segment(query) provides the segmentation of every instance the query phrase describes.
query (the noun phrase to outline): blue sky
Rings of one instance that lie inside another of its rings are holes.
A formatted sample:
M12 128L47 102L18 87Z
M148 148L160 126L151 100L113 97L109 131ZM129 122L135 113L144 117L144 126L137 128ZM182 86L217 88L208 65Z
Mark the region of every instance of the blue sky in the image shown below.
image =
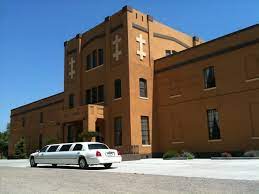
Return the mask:
M0 0L0 95L0 131L5 129L6 124L9 120L11 109L54 94L63 91L63 69L64 51L63 42L73 37L78 33L83 32L103 21L106 16L110 15L119 10L125 5L129 5L145 13L152 15L155 19L176 29L192 35L196 35L206 40L210 40L228 33L241 29L259 22L259 0L253 0L246 1L240 0L219 0L215 1L203 0L194 0L196 1L184 0L104 0L93 1L87 0L46 0L42 1L30 0Z

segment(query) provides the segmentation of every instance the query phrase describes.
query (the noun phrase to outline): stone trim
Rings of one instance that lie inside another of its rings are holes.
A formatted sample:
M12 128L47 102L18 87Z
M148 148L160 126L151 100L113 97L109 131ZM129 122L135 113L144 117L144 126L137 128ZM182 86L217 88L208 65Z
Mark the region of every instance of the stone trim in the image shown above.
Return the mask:
M252 45L259 43L259 38L256 39L251 41L248 41L234 46L232 46L222 49L212 52L211 52L208 54L203 55L195 58L190 59L186 61L180 62L169 66L155 71L155 74L157 74L170 70L176 69L181 67L187 65L204 60L208 59L209 58L224 54L230 52L246 47ZM195 47L191 48L189 49L195 49Z
M148 29L137 24L133 23L132 22L132 27L141 31L148 33Z
M166 35L161 34L159 33L155 33L154 31L153 36L155 37L164 39L176 42L177 43L186 48L190 48L190 46L181 41L176 38Z

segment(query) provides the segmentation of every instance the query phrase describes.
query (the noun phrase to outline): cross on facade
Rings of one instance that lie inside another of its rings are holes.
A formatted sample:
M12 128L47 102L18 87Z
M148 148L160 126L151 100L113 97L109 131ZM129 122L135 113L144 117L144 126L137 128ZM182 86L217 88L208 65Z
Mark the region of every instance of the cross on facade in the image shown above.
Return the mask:
M68 74L69 75L71 79L73 79L75 72L74 67L75 61L73 57L72 56L69 63L70 69L70 70Z
M121 40L121 39L118 35L117 33L115 36L115 38L112 43L114 46L115 44L115 52L113 54L113 59L114 57L117 62L119 59L119 55L123 54L122 53L120 49L119 51L119 43Z
M141 56L140 57L140 61L141 60L145 59L143 58L146 57L146 54L143 49L144 44L146 44L146 41L142 38L142 34L140 34L139 37L136 37L136 41L139 42L139 50L137 50L137 55Z

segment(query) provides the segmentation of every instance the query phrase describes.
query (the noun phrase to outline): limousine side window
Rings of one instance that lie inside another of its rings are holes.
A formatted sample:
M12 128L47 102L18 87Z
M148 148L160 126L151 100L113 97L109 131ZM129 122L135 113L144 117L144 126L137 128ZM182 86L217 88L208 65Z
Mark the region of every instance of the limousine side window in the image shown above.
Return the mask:
M49 148L47 152L55 152L59 146L57 145L53 145L55 146L52 146Z
M64 145L61 147L59 151L69 151L69 150L72 145L73 144L68 144Z
M76 144L73 149L73 151L81 151L83 146L81 145L83 144Z
M48 147L49 146L47 146L43 147L40 151L41 152L45 152Z

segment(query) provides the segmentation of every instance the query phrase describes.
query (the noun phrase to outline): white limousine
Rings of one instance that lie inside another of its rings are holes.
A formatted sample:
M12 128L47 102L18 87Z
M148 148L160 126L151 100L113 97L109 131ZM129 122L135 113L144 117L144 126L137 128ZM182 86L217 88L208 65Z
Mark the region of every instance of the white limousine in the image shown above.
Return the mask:
M31 154L29 159L31 167L35 167L39 164L52 164L53 166L62 165L79 165L80 168L86 168L92 165L104 165L105 168L110 168L113 163L119 163L123 160L120 154L117 150L111 149L106 145L102 143L94 142L76 142L74 143L70 143L56 144L48 145L44 147L40 150L36 152Z

